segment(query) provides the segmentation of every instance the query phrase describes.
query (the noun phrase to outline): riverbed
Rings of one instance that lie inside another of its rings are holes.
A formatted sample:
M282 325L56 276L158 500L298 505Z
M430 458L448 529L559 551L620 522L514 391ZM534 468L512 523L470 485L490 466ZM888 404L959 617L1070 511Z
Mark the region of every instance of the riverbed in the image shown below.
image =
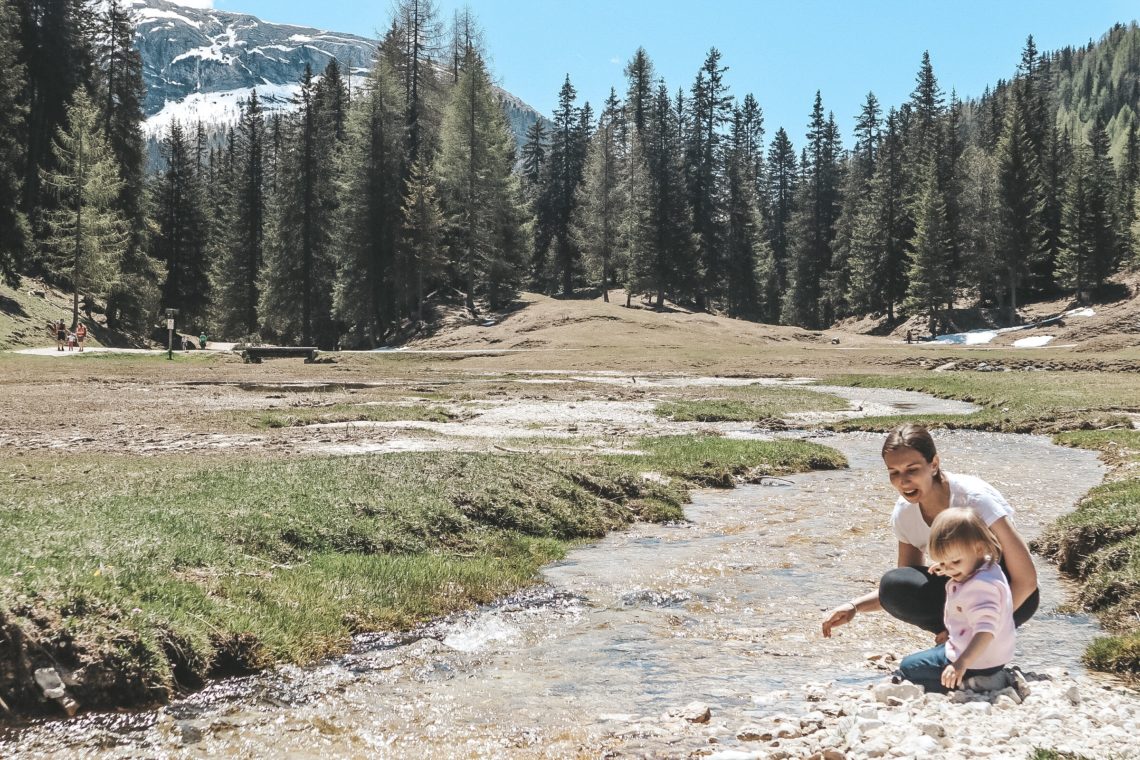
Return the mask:
M721 756L760 751L742 728L782 715L807 716L817 712L818 690L864 689L883 680L894 658L930 645L929 638L880 614L863 615L826 641L818 627L824 610L872 587L881 572L893 565L895 541L885 523L894 499L877 453L882 436L850 432L815 438L847 455L849 470L805 474L731 490L697 492L682 524L638 526L575 550L544 571L543 584L487 608L436 623L410 634L361 637L353 654L311 668L283 667L259 675L223 681L161 709L138 714L86 715L70 721L46 721L8 735L0 744L4 757L480 757ZM946 469L975 474L994 484L1015 507L1017 527L1030 539L1102 479L1104 469L1092 452L1055 447L1046 438L941 430L937 437ZM1028 670L1066 667L1074 679L1097 683L1079 664L1080 653L1099 628L1087 616L1066 610L1070 590L1051 566L1040 562L1042 609L1021 632L1015 663ZM712 718L705 724L686 721L685 707L694 701L709 706Z

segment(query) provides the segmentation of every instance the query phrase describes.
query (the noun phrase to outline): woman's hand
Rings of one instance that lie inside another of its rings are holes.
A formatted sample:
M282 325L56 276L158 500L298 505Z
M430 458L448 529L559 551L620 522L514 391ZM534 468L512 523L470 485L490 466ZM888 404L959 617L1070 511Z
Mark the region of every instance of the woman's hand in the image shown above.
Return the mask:
M947 630L944 630L936 634L934 641L936 646L944 643L948 641L949 635Z
M822 623L822 635L826 638L830 638L833 629L848 623L854 618L857 612L857 608L855 604L850 601L833 609Z

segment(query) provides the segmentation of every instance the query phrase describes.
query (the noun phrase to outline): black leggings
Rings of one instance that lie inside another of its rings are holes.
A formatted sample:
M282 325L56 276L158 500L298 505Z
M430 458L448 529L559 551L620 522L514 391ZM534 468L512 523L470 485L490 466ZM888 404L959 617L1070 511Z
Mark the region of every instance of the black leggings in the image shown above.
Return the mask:
M944 616L946 576L932 575L924 565L892 569L882 576L879 588L879 600L884 610L896 618L936 634L945 630ZM1036 588L1031 595L1014 611L1014 623L1019 627L1031 618L1038 608L1040 596ZM1002 568L1008 580L1008 571L1003 563Z

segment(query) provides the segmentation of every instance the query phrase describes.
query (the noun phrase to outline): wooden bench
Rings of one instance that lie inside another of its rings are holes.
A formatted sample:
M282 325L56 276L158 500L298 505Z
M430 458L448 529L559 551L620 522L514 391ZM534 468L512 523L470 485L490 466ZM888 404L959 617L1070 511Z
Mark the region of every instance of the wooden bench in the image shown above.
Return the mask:
M264 358L286 358L303 357L306 363L311 363L316 360L319 350L315 347L267 346L247 346L241 349L241 354L244 363L261 363Z

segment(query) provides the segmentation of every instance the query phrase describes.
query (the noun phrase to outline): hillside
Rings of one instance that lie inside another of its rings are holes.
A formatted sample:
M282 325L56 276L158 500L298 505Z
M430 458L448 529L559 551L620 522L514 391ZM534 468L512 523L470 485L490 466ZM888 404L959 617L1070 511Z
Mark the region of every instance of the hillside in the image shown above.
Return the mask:
M625 308L625 291L613 290L609 304L599 298L570 300L553 298L535 293L523 293L512 310L474 321L461 309L440 320L434 335L410 341L406 348L441 350L574 350L587 351L604 348L610 351L641 350L653 345L664 351L682 351L690 347L729 351L739 346L785 342L827 343L830 336L796 327L766 325L702 313L695 313L667 304L667 310L662 312L646 307L636 298L631 308Z
M49 324L61 319L70 326L72 315L72 294L55 289L36 279L25 277L19 288L14 289L0 281L0 350L54 345L54 338L47 328ZM84 318L89 330L88 346L140 347L146 342L138 337L125 335L108 329L104 316L95 312L90 319Z

